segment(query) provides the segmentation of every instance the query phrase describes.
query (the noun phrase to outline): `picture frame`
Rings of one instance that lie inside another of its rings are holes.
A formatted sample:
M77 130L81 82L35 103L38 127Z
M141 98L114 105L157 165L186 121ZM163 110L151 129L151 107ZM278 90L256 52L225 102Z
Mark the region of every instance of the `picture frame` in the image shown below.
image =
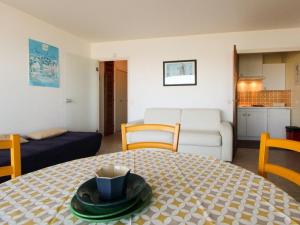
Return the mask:
M163 63L163 86L188 86L197 85L197 60L193 59L194 60L185 60L165 61Z
M36 86L56 88L60 88L60 82L59 59L59 49L56 47L33 39L29 39L29 84L32 86Z

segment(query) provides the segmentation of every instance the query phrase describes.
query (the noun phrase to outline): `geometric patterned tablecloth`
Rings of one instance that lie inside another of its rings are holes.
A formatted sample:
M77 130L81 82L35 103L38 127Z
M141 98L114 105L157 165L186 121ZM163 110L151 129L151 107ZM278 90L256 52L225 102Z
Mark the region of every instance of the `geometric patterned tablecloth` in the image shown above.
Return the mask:
M0 185L0 224L86 224L70 214L69 207L70 201L80 184L93 176L95 170L99 167L111 163L124 165L130 168L133 172L143 176L152 188L154 195L150 206L140 213L129 219L118 221L111 224L191 224L300 224L300 204L286 193L278 188L274 184L255 174L232 164L213 159L191 154L175 153L164 150L140 150L102 155L73 161L46 168L17 178Z

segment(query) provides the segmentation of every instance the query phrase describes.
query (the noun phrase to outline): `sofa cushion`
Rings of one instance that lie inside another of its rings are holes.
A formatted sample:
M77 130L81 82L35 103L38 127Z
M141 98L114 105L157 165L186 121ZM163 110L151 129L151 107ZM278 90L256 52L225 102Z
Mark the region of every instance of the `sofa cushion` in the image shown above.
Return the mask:
M214 109L183 109L181 115L181 129L184 130L202 130L219 131L220 127L221 119L220 110Z
M209 146L221 146L221 136L219 132L217 131L201 130L197 131L193 130L181 130L179 140L179 144L184 145L190 145Z
M147 124L162 124L175 125L176 123L180 123L181 111L180 109L170 108L150 108L145 111L144 119L144 123Z
M172 143L173 141L173 134L169 132L159 131L138 131L140 132L135 132L127 133L127 141L130 145L130 143L143 142L161 142Z

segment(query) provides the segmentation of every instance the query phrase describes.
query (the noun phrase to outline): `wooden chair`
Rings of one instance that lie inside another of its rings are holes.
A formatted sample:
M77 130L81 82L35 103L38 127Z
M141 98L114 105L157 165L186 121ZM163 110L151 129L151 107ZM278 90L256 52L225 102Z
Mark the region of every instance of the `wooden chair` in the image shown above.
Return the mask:
M20 144L20 139L19 135L10 135L10 139L4 140L0 140L0 150L6 150L10 149L10 155L11 165L9 166L4 166L0 167L0 176L11 176L11 178L16 178L16 177L21 175L21 163Z
M271 147L289 150L295 151L300 153L300 142L290 140L280 139L271 139L268 133L262 133L260 143L259 161L258 170L259 175L260 175L266 178L267 177L267 173L272 173L276 175L280 176L300 186L300 173L297 172L278 165L268 163L269 146L270 147Z
M165 149L170 150L174 152L177 152L178 147L178 143L180 128L180 124L176 124L175 126L159 124L146 124L132 125L123 124L121 125L122 139L122 149L123 151L140 149L147 148L154 148ZM134 132L139 132L142 131L160 131L169 132L173 134L173 143L157 142L139 142L127 144L127 133Z

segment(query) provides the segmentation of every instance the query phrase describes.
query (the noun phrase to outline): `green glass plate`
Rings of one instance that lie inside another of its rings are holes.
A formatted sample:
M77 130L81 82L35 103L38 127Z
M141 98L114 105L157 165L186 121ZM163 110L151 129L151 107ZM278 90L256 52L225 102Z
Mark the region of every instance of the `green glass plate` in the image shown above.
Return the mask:
M110 222L119 220L124 219L130 218L133 214L136 214L140 212L150 204L151 202L152 195L151 194L148 198L143 201L141 201L131 209L128 210L120 214L114 216L102 218L94 218L96 219L81 217L74 214L74 216L84 221L95 223L101 222L102 223Z
M80 203L76 197L74 195L71 201L70 208L73 214L79 216L77 217L92 218L104 218L110 216L111 216L122 213L123 212L130 208L134 205L139 201L139 198L135 199L135 200L130 202L127 204L120 206L122 207L108 208L98 208L90 206L85 206Z
M104 207L95 205L90 205L86 204L79 199L77 194L74 196L71 202L71 205L74 210L74 213L82 217L97 218L115 215L124 211L136 204L141 198L149 192L150 191L146 188L146 184L145 183L142 190L135 198L131 200L117 205L109 206Z
M98 214L93 214L83 208L82 205L75 196L71 199L70 209L73 215L77 216L76 217L86 221L101 222L112 221L130 217L132 214L137 212L142 209L149 204L152 196L152 192L151 187L147 184L144 190L142 191L141 195L134 204L130 204L130 205L123 208L110 213L104 214L102 214L104 213L99 211Z

